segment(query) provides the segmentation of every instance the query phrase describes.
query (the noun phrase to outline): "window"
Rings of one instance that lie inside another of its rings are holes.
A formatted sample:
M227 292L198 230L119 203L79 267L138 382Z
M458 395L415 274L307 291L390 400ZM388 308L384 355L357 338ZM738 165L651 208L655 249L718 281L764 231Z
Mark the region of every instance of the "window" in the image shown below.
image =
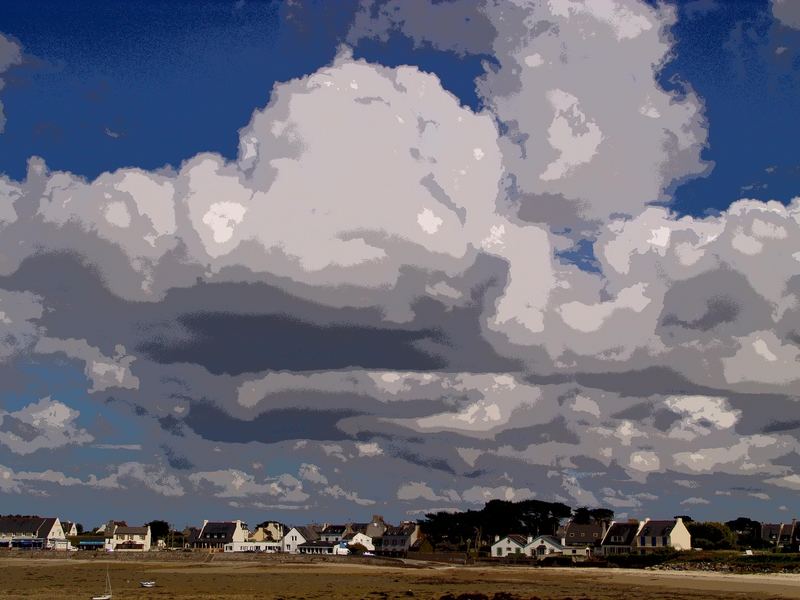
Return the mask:
M502 556L502 548L497 548L496 551L497 556Z
M581 532L580 536L583 537L585 537L585 533L583 532Z
M569 536L571 537L575 537L575 534L574 533L570 533Z

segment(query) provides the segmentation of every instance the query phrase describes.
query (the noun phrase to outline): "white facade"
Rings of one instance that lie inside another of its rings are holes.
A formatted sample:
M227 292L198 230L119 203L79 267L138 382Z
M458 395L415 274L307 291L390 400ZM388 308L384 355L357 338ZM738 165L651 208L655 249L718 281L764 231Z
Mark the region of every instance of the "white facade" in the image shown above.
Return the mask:
M365 547L369 551L374 551L375 547L372 538L363 533L356 533L352 538L347 541L348 545L352 545L359 544Z
M117 526L110 538L107 538L106 549L113 551L140 552L148 552L151 548L151 531L149 526L137 527L129 527ZM136 546L134 547L125 547L127 546Z
M0 541L11 544L15 540L31 540L38 539L43 540L44 547L52 549L67 549L66 536L59 518L30 517L17 520L20 523L19 528L13 525L4 526L0 526ZM32 530L38 528L37 534L33 535ZM29 526L32 521L34 526ZM23 525L22 521L27 521ZM52 524L47 522L52 520ZM8 532L3 530L8 528Z
M283 551L281 542L265 541L258 542L251 541L245 542L233 542L224 546L224 552L258 552L275 553Z
M586 558L591 553L588 547L571 547L566 545L553 536L543 535L535 538L530 538L525 547L524 553L529 556L539 558L555 555L581 558Z
M296 527L292 527L283 538L281 542L283 552L296 554L299 553L298 546L308 541L300 532Z
M491 557L504 557L515 554L524 554L525 548L525 544L515 536L514 537L508 536L495 541L491 548Z

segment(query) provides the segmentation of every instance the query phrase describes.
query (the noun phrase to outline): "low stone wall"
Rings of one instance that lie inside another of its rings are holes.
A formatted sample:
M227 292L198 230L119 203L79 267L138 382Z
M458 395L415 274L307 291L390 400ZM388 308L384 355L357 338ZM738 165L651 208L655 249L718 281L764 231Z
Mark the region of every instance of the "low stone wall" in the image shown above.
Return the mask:
M278 553L240 552L227 553L204 550L161 550L140 552L71 551L0 549L0 558L55 559L121 561L202 563L213 562L259 562L283 564L303 564L336 563L388 566L403 566L402 561L392 558L324 555L307 555Z

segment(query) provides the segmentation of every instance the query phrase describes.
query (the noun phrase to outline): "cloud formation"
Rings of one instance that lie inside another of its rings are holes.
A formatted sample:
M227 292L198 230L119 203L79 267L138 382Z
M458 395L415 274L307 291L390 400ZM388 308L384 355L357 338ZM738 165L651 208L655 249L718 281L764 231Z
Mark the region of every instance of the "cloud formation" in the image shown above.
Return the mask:
M0 410L0 441L13 455L0 470L0 489L8 493L133 493L154 503L194 495L204 500L196 510L298 510L345 516L367 507L407 514L477 505L491 498L534 498L607 506L633 514L650 505L667 512L680 503L701 511L715 491L749 490L746 501L786 503L797 486L800 377L800 199L784 204L740 199L715 216L685 217L652 203L667 201L673 185L706 169L699 155L707 140L702 103L690 90L668 92L658 83L659 70L670 57L675 10L631 0L549 2L364 4L348 39L385 38L395 30L446 53L492 55L494 63L476 83L484 107L473 111L444 89L437 77L412 66L387 67L355 59L343 48L330 66L275 87L270 102L241 129L236 159L204 152L161 170L125 168L88 180L31 158L25 181L0 178L0 382L14 381L13 396L36 395L16 410ZM596 262L591 271L558 257L578 239L589 240ZM433 12L461 18L457 34L431 27ZM99 456L95 463L72 460L89 443Z
M6 36L0 33L0 93L5 86L3 75L9 68L15 65L20 64L22 59L20 46ZM6 119L3 109L3 105L0 101L0 134L4 131Z

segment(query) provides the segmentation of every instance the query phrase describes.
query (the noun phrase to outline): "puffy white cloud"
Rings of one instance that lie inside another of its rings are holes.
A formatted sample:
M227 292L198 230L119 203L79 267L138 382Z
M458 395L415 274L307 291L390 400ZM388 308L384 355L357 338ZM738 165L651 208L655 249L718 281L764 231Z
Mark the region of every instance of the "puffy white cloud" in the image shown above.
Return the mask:
M436 494L432 488L424 482L409 482L403 484L398 488L397 495L397 499L402 500L410 501L422 499L432 502L441 502L448 501L458 503L461 499L458 493L454 490L445 490L442 495Z
M198 471L188 476L189 480L196 486L210 485L216 497L227 498L270 497L282 502L293 503L306 501L310 496L303 491L302 482L293 476L286 474L273 478L268 478L259 483L253 475L237 469L227 469L214 471Z
M121 272L105 265L102 256L94 257L115 293L137 299L157 299L169 287L192 285L198 275L214 280L251 278L283 283L293 291L333 305L385 304L389 319L409 319L408 303L430 285L458 297L457 284L448 283L470 267L495 221L514 228L494 213L502 169L496 128L490 115L472 113L442 88L436 77L409 66L390 69L355 61L343 53L333 65L304 78L276 86L270 105L254 114L250 124L241 131L239 161L227 162L213 153L194 156L175 173L122 169L89 182L68 173L48 173L41 160L32 160L27 181L21 186L5 180L0 199L4 224L12 222L15 200L39 188L39 211L33 223L14 223L20 228L55 226L60 235L38 235L38 244L58 249L76 244L71 226L111 243L124 251L131 268ZM7 273L35 247L9 238ZM410 289L396 289L403 270L410 267L427 275ZM181 257L166 267L161 264L173 255ZM352 287L364 290L359 295L347 291Z
M340 485L336 484L334 485L325 487L321 491L322 494L336 499L344 499L357 505L362 506L370 506L376 504L375 500L360 497L358 493L354 491L350 491L343 489Z
M30 454L42 449L55 449L70 445L81 445L93 441L94 437L86 430L78 426L76 422L81 413L60 402L47 397L30 404L15 412L0 411L0 443L6 446L15 454L24 455Z
M94 475L90 475L87 483L90 487L113 489L129 489L142 486L161 495L169 497L176 497L183 496L185 492L178 477L167 472L165 468L158 465L143 464L139 462L125 462L112 467L112 473L102 478L98 478Z
M79 479L70 477L59 471L49 470L37 472L27 471L20 471L16 472L10 468L0 464L0 492L5 493L11 493L37 495L49 495L48 491L42 489L36 485L37 483L52 484L60 486L72 486L84 483Z
M482 10L497 30L492 50L500 68L488 72L478 86L490 109L508 126L501 145L505 160L530 220L549 222L547 196L558 198L557 204L571 204L580 218L603 219L615 212L638 214L647 202L666 199L665 190L673 181L705 170L699 154L707 138L700 100L691 92L682 95L662 89L656 79L660 67L669 59L672 41L664 31L675 22L675 11L666 4L655 8L637 0L518 0L502 3L487 3Z

